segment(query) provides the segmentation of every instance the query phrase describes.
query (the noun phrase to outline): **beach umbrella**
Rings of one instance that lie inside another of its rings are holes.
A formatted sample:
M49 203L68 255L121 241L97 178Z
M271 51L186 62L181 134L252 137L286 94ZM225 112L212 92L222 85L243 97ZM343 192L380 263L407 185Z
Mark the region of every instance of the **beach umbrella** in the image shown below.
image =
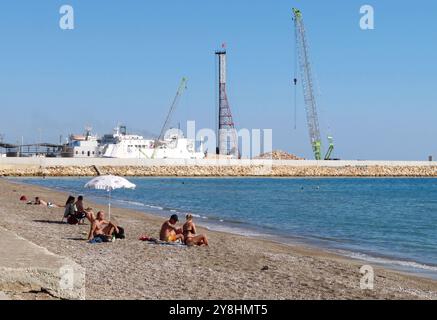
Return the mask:
M100 176L93 179L86 183L84 187L87 188L100 190L104 190L108 192L108 212L109 216L108 218L110 221L111 211L111 192L114 190L123 188L130 189L135 189L136 185L130 182L126 179L122 177L118 176L108 175Z

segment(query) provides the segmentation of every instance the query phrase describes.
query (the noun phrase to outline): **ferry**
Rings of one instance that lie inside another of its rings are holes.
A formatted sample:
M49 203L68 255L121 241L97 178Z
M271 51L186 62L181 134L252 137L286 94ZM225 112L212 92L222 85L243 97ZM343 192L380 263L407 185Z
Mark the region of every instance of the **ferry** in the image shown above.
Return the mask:
M196 144L194 140L185 138L180 130L176 129L170 129L161 142L154 139L144 138L143 136L134 134L128 134L125 126L117 126L114 130L112 134L106 134L102 137L91 133L91 128L87 128L85 134L81 135L70 135L68 141L63 147L61 153L61 157L78 158L108 158L131 159L202 159L206 157L206 153L203 150L203 143L200 144L199 151L196 151Z
M203 143L200 144L200 151L196 151L195 141L184 137L180 130L170 129L167 133L162 141L157 141L153 139L147 139L140 135L132 134L127 134L126 127L120 125L114 129L113 135L105 135L101 142L102 146L102 157L107 158L134 159L202 159L206 157L203 151Z

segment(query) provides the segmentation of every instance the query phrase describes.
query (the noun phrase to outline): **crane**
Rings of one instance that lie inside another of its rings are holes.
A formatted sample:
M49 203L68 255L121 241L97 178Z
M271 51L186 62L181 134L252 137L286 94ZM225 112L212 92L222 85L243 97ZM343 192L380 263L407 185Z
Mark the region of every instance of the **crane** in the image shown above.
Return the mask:
M311 144L315 159L318 160L322 160L322 146L316 100L314 90L314 83L312 75L311 66L309 55L309 48L307 42L306 34L301 11L293 7L293 17L295 29L295 38L302 85L308 126ZM334 147L333 139L330 135L328 138L329 143L329 147L325 155L324 160L330 160ZM294 81L295 89L297 84L297 80L295 77Z
M181 80L181 81L175 96L173 100L166 118L162 127L159 135L154 144L154 151L152 155L152 158L154 158L156 153L157 149L163 140L166 132L169 128L170 122L173 114L178 104L183 93L187 88L187 80L184 76Z

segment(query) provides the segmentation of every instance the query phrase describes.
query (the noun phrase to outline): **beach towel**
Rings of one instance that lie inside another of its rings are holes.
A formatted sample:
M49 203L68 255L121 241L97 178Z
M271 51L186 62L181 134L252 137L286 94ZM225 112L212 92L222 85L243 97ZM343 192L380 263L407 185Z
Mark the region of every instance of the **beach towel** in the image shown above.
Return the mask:
M180 246L185 246L185 244L181 243L179 239L177 242L169 242L163 241L152 237L146 236L148 235L144 235L139 238L140 241L144 241L150 243L159 245L163 245Z
M101 243L103 242L102 238L98 237L96 237L92 239L87 242L91 244Z
M150 237L146 235L144 235L140 237L139 240L142 241L156 242L159 241L155 238Z
M96 236L92 239L88 241L90 244L101 243L107 242L111 242L113 241L109 240L107 236L103 235L98 235Z

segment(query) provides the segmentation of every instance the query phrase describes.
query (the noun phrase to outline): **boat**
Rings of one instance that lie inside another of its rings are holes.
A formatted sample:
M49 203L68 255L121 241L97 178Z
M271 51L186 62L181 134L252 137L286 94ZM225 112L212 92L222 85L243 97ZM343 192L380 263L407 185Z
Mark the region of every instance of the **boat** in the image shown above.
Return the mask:
M102 156L102 148L98 136L91 133L91 128L86 128L85 135L78 135L72 134L70 135L67 143L63 147L61 153L61 157L70 158L93 158Z
M200 151L196 151L195 140L185 138L180 130L170 129L162 141L151 139L147 139L140 135L132 134L128 134L125 126L117 126L112 135L105 135L101 141L102 149L102 157L107 158L134 159L201 159L205 158L205 154L202 150L204 145L200 144Z

